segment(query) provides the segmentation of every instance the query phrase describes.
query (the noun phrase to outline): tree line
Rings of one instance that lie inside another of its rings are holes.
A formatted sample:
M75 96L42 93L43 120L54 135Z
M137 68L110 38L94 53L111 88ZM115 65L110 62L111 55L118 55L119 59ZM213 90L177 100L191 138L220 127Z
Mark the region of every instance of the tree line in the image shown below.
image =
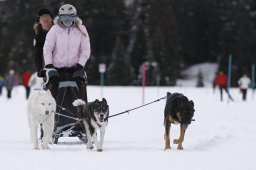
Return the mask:
M111 85L135 85L140 84L141 74L141 66L144 62L147 66L147 85L156 85L156 79L160 80L160 85L175 85L181 71L190 65L203 62L214 62L218 63L220 69L227 71L228 54L233 56L232 78L236 79L244 72L250 74L251 65L256 62L256 1L250 0L229 0L225 1L219 0L115 0L108 1L100 0L85 0L81 1L61 0L48 1L20 0L8 0L0 2L0 73L4 73L11 69L22 72L28 69L34 70L33 55L33 39L34 37L33 26L38 9L46 7L52 10L55 16L57 15L59 7L65 3L73 4L77 9L78 15L86 26L90 37L92 51L90 59L86 65L86 70L88 77L89 84L99 84L99 79L98 64L105 63L107 67L106 76L106 84Z

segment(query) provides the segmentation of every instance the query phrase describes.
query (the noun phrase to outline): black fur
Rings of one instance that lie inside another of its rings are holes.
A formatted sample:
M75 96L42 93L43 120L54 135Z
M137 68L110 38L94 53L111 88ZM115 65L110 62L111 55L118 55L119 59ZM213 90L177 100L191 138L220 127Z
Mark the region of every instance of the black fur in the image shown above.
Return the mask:
M165 120L168 116L170 116L177 122L183 124L190 124L194 115L194 103L192 100L188 100L188 98L182 94L180 93L174 93L172 94L168 92L167 95L166 105L165 108L164 112L164 116ZM181 118L179 119L177 114L178 112L181 114Z
M102 121L108 122L109 111L109 107L105 98L103 98L102 101L101 101L97 99L95 101L87 103L84 105L77 106L78 112L80 115L81 113L81 118L86 120L89 125L90 132L91 134L95 133L95 130L93 126L92 125L90 120L93 119L95 122L96 120L96 118L94 114L96 112L100 113L100 112L108 114L105 120Z

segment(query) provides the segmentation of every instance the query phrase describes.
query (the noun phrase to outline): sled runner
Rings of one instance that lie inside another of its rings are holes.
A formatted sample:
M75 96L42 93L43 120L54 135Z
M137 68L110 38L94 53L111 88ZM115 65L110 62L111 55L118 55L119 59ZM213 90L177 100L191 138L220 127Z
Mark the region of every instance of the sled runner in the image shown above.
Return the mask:
M76 118L80 119L81 117L77 111L77 110L72 104L73 101L79 98L84 99L82 100L87 101L86 85L85 78L86 80L86 75L84 71L73 72L70 68L62 68L58 70L59 75L58 80L59 84L58 87L58 91L56 99L57 107L56 113L55 116L55 124L53 136L53 141L56 145L57 144L60 137L78 137L81 141L86 142L87 142L86 134L83 125L80 121L75 120L75 117ZM78 86L82 86L80 85L84 86L85 93L81 93L79 90ZM80 79L78 79L73 76L77 74L79 76L83 77L84 75L84 80L78 81ZM81 94L86 94L82 97ZM66 115L66 118L65 116L61 115Z

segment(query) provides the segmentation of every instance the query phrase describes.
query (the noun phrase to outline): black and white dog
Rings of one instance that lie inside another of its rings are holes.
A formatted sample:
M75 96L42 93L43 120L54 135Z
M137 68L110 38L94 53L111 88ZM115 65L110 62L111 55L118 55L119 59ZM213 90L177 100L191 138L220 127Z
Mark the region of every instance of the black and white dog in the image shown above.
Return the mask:
M87 149L93 149L93 147L92 140L93 140L96 146L98 152L104 151L103 150L103 146L105 131L106 127L108 123L109 109L109 107L105 98L104 97L101 101L97 99L93 102L85 103L82 99L78 99L73 102L73 105L77 107L79 115L80 114L81 115L83 124L84 124L88 141L87 144ZM98 142L97 136L97 132L98 128L100 132L100 139Z

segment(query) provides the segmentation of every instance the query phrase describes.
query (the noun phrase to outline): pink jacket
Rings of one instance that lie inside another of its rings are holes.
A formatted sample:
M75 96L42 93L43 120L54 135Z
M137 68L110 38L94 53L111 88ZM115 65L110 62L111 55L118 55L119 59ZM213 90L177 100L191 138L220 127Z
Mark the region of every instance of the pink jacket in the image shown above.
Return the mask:
M71 67L77 64L78 63L84 66L88 59L89 59L91 50L90 49L90 43L89 36L85 27L85 26L82 25L82 21L79 19L77 19L78 26L77 26L70 28L62 28L60 25L56 24L51 28L46 37L45 43L43 49L43 50L45 65L49 64L53 64L54 66L58 68L65 67Z

